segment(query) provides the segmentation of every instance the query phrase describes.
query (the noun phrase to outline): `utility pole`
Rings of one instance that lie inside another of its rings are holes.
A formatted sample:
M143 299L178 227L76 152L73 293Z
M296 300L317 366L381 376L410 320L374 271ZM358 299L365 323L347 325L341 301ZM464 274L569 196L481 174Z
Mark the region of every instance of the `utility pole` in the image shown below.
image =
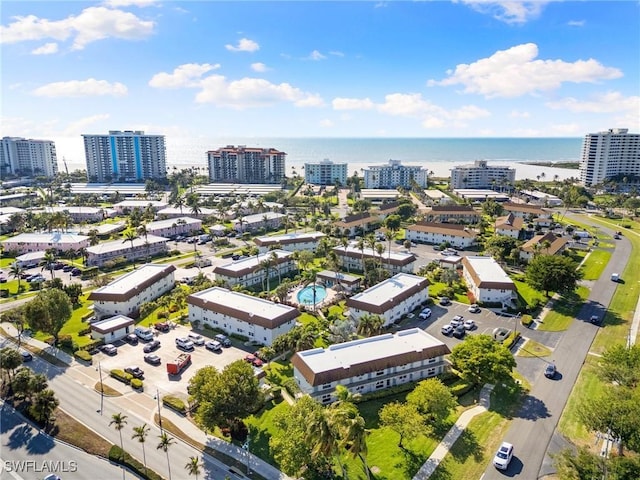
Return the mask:
M161 407L159 389L156 387L157 392L155 397L157 401L158 409L159 423L159 427L161 431L161 435L162 434L164 433L162 424Z
M103 413L104 391L103 386L103 381L101 368L101 364L102 363L98 362L98 368L100 380L100 396L101 394L100 403L100 409L97 411L102 415Z

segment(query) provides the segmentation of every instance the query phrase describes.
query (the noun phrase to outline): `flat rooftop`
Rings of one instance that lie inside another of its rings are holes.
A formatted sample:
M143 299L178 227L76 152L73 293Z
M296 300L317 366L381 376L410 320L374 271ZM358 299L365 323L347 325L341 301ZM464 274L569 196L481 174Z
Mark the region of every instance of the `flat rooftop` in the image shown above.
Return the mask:
M293 252L281 250L272 250L274 251L267 252L230 262L219 266L214 269L214 273L228 274L233 272L237 273L245 271L252 271L259 267L259 263L270 258L272 253L276 254L279 260L292 256Z
M116 240L99 244L94 246L89 247L86 249L88 253L99 254L110 252L126 250L132 248L132 244L129 240ZM147 239L143 236L136 238L133 242L133 248L143 246L147 243L152 244L169 241L166 238L153 235L147 235Z
M365 303L369 305L381 307L386 303L391 302L409 289L416 287L426 280L424 277L405 273L400 273L379 283L352 297L350 300Z
M129 317L122 315L118 315L104 320L99 321L91 324L91 329L100 333L108 333L133 324L135 323L134 320Z
M326 236L325 233L313 231L314 232L291 233L280 235L255 237L254 241L259 244L273 244L278 243L287 244L299 242L306 242L316 240Z
M155 277L161 278L173 272L176 268L171 265L161 264L146 264L133 271L119 277L111 282L107 285L97 289L93 293L99 294L120 295L126 294L147 283Z
M274 191L281 190L282 188L280 184L242 184L220 183L213 183L211 184L198 186L195 190L199 195L210 196L210 195L231 196L240 195L261 196Z
M183 217L160 220L148 223L146 226L147 230L152 230L168 228L175 226L173 225L179 226L175 223L180 220L184 221L186 225L191 225L196 224L201 225L202 221L198 219L194 219L189 217L183 216Z
M346 248L342 246L334 247L334 250L348 254L351 256L360 256L380 258L380 255L374 250L369 247L365 247L364 250L360 250L355 243L350 243ZM382 254L382 263L386 262L389 260L397 262L405 262L415 260L415 255L411 253L393 252L389 253L386 249ZM385 248L388 248L387 242L384 242Z
M162 208L158 211L158 215L182 215L184 214L189 215L189 214L193 215L191 208L187 206L183 206L182 211L178 207L166 206L168 207ZM213 215L217 211L212 209L204 207L199 207L199 215Z
M264 221L265 217L268 220L283 218L288 215L268 211L263 213L255 214L242 217L242 219L245 224L258 223ZM233 221L238 223L238 220Z
M0 242L4 244L8 243L12 244L25 243L41 243L64 244L74 244L88 239L88 236L70 233L53 232L51 233L23 233L6 239Z
M287 305L275 303L270 301L242 293L233 291L220 287L215 287L193 294L190 296L221 305L225 305L234 309L243 311L269 319L275 319L288 312L296 308Z
M514 283L511 279L494 258L483 256L468 256L464 258L472 267L480 281L487 282Z
M120 202L113 205L113 207L128 208L132 208L137 207L144 208L150 205L154 208L165 208L168 204L164 202L152 200L131 200L124 200ZM116 191L112 189L109 193L113 193Z

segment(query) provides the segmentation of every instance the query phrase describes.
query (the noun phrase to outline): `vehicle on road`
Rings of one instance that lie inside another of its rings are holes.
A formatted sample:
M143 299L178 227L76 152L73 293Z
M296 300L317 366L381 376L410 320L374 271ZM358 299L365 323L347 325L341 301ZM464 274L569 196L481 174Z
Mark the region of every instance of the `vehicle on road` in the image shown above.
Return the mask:
M33 355L29 352L25 350L24 350L20 352L22 359L23 363L32 361L33 359Z
M116 355L117 353L117 348L115 345L111 344L107 344L102 347L102 351L106 354L111 355Z
M150 328L144 327L136 327L134 331L134 332L140 340L147 341L151 341L154 337L153 333Z
M612 273L611 276L611 280L615 282L619 282L620 280L620 275L617 273Z
M124 338L124 341L132 345L137 345L139 342L137 335L136 335L132 333L131 334L127 334Z
M145 353L150 353L156 350L161 347L161 342L158 340L153 340L145 345L143 349L144 354Z
M449 298L445 296L440 298L439 302L441 306L446 306L451 305L451 301Z
M476 327L475 321L471 319L468 319L464 321L463 325L466 330L474 330Z
M590 323L599 326L602 324L602 318L596 315L592 315L590 318Z
M555 364L551 363L546 366L544 374L545 376L546 377L551 379L555 377L556 373L556 368Z
M497 468L501 470L506 470L513 456L513 445L507 442L503 442L498 450L495 455L493 461L493 465Z
M45 480L62 480L60 479L62 478L55 474L49 474L42 479Z
M468 309L469 312L472 313L478 313L481 311L480 307L476 304L472 304Z
M264 365L263 364L262 360L251 354L249 354L244 357L244 361L251 364L256 367L261 367Z
M454 329L451 325L447 324L448 325L444 325L441 329L441 333L448 336L449 335L450 335L453 333Z
M422 310L419 315L419 318L423 319L427 319L431 317L432 313L432 312L430 308L426 308Z
M82 274L82 270L80 270L80 269L76 267L72 269L71 274L73 276L79 276Z
M74 267L71 265L65 265L62 270L67 273L72 271L75 267Z
M178 375L186 368L190 365L191 361L191 354L183 353L178 356L175 360L171 362L167 362L166 367L169 375Z
M154 354L147 354L145 355L144 356L144 361L152 365L160 365L161 363L161 359L158 355Z
M193 342L187 338L185 337L178 337L180 338L176 338L175 343L178 348L186 351L190 351L194 350L195 346Z
M188 335L188 339L194 343L196 345L201 346L205 344L205 340L203 336L199 334L192 332L191 331Z
M154 328L159 331L162 332L168 332L170 329L170 327L168 323L166 322L158 322L154 324Z
M210 340L205 343L205 348L212 351L221 351L222 349L222 344L219 342L215 340Z
M456 327L463 325L464 321L464 317L460 315L455 315L451 321L450 322L451 326Z
M144 377L144 372L140 367L134 366L128 366L130 367L125 367L124 372L129 374L133 376L134 378L143 379Z
M454 328L453 332L453 336L456 338L461 339L465 336L466 332L465 326L461 324Z
M221 343L224 347L231 347L231 345L232 345L230 340L226 335L222 334L215 334L214 339Z

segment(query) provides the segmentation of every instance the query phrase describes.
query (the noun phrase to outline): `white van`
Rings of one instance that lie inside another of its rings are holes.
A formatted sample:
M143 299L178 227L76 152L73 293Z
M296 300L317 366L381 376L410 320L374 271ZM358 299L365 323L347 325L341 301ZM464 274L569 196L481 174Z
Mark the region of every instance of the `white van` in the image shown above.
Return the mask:
M620 277L618 273L613 273L611 276L611 280L615 282L618 282L620 279Z
M192 341L194 344L199 346L204 345L205 341L203 336L199 334L192 332L191 331L188 335L188 339Z
M146 327L136 327L134 331L135 335L139 338L144 341L149 341L153 339L154 337L152 330Z

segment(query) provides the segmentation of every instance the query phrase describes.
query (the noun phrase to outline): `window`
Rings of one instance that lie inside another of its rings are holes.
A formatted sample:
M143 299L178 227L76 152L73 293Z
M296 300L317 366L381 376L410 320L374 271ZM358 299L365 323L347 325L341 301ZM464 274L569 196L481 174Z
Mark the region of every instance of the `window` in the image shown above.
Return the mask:
M376 372L376 376L379 376L384 375L384 371L385 370Z
M331 383L327 384L322 385L322 387L320 387L324 390L331 388Z
M430 358L429 360L428 358L428 363L435 363L437 360L437 358Z
M377 389L384 388L384 382L385 381L381 380L377 382L376 381L375 388Z

